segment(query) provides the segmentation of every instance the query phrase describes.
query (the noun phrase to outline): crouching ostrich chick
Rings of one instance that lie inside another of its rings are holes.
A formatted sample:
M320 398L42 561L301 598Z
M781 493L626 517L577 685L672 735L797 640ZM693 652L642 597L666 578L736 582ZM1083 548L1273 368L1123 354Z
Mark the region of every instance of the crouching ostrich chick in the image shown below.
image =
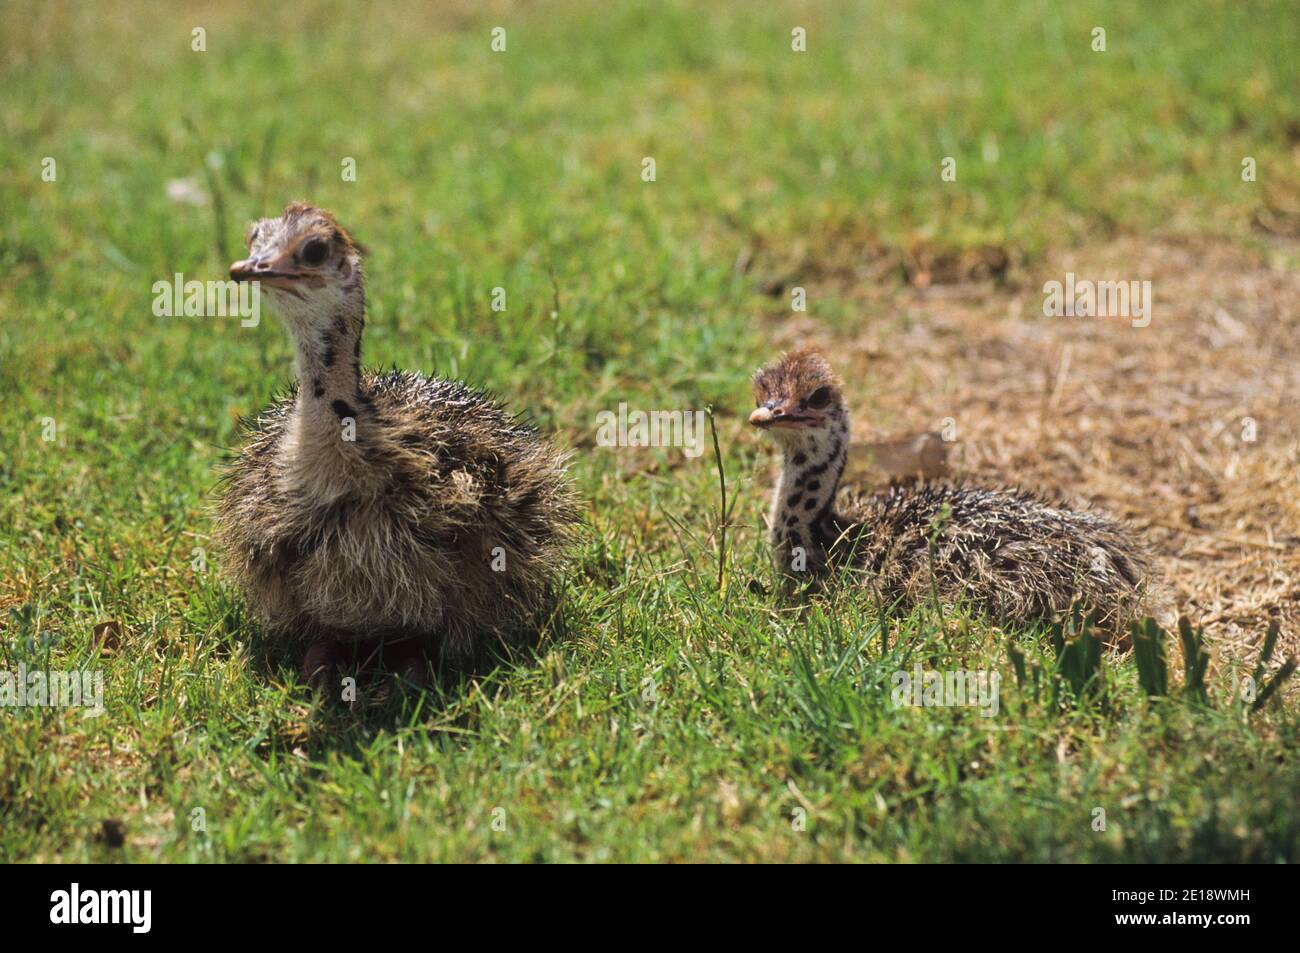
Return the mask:
M426 652L452 667L469 665L489 641L523 642L549 595L578 514L566 473L566 457L484 394L461 383L408 372L368 373L360 368L365 306L361 253L329 212L294 203L279 217L255 222L247 233L248 257L229 269L235 281L257 281L290 333L296 349L297 386L244 425L244 443L227 468L215 523L226 566L256 615L273 633L302 640L308 646L302 674L318 686L352 643L418 640Z
M752 384L757 407L750 416L751 424L771 434L781 447L783 463L770 515L770 536L778 569L796 576L801 568L816 576L843 563L864 571L882 598L914 605L936 593L948 605L965 604L999 623L1024 626L1065 613L1075 602L1094 614L1097 631L1112 643L1125 643L1127 623L1148 610L1153 567L1149 553L1125 528L1096 514L1056 507L1022 491L923 483L858 498L837 510L836 498L849 446L849 419L839 380L819 352L804 348L758 370Z

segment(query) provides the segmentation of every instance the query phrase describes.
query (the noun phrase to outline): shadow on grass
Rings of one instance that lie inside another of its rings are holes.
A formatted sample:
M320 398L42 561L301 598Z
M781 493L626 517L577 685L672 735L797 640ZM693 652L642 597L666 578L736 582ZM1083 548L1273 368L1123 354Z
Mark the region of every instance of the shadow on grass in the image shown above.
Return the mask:
M547 650L568 640L579 626L572 598L557 596L535 624L510 644L485 636L471 660L453 664L439 653L436 638L377 637L346 645L329 674L313 687L301 672L306 643L276 635L245 619L241 630L249 634L248 659L251 674L271 684L283 684L288 699L301 704L306 716L293 738L312 757L329 752L358 756L383 733L416 730L453 737L473 733L477 718L475 696L496 697L509 690L519 670L534 668Z

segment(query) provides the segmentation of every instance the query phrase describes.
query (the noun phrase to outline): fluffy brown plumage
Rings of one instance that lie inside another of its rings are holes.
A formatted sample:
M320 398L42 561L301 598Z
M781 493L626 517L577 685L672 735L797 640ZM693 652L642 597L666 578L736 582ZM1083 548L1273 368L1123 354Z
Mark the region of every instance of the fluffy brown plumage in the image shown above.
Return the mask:
M489 642L521 643L536 631L537 614L547 604L578 514L563 455L483 393L460 383L403 372L363 373L360 367L364 298L360 252L330 214L297 203L278 218L263 220L249 229L249 259L232 265L232 278L259 281L296 342L298 386L245 425L244 442L227 467L216 527L226 570L270 631L311 643L305 675L331 658L318 647L375 639L420 639L451 667L469 665Z
M1005 625L1028 625L1060 615L1076 601L1095 614L1099 629L1114 641L1123 641L1128 621L1149 611L1154 568L1151 556L1130 531L1106 517L1050 503L1025 491L927 483L891 487L887 492L836 500L849 444L849 420L839 380L819 352L804 348L760 369L753 381L756 404L750 423L771 433L782 448L783 464L769 521L777 568L797 575L801 569L817 575L844 564L867 573L867 583L886 600L914 604L936 593L947 606L964 605Z

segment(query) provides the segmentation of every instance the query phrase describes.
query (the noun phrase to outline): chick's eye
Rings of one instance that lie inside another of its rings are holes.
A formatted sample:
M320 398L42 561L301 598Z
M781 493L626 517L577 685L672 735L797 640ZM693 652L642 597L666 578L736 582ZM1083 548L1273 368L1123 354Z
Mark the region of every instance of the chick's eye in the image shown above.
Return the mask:
M306 263L312 265L320 265L325 259L328 252L327 243L321 239L312 239L305 243L300 252L301 259Z
M822 387L813 392L807 400L807 407L814 409L822 409L829 403L831 395L829 387Z

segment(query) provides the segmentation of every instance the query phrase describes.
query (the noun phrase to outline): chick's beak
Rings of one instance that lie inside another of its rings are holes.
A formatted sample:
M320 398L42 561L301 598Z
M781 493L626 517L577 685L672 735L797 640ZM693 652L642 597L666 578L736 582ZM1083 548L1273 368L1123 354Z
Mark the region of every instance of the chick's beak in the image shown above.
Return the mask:
M231 279L237 281L249 281L257 278L257 267L253 259L244 259L232 263L229 271Z
M275 257L260 255L233 262L230 267L230 278L236 281L258 281L273 287L288 287L294 280L302 277L292 266L292 260L282 256Z
M767 406L761 406L754 410L749 417L749 421L754 427L764 428L768 426L772 423L776 416L771 408Z

